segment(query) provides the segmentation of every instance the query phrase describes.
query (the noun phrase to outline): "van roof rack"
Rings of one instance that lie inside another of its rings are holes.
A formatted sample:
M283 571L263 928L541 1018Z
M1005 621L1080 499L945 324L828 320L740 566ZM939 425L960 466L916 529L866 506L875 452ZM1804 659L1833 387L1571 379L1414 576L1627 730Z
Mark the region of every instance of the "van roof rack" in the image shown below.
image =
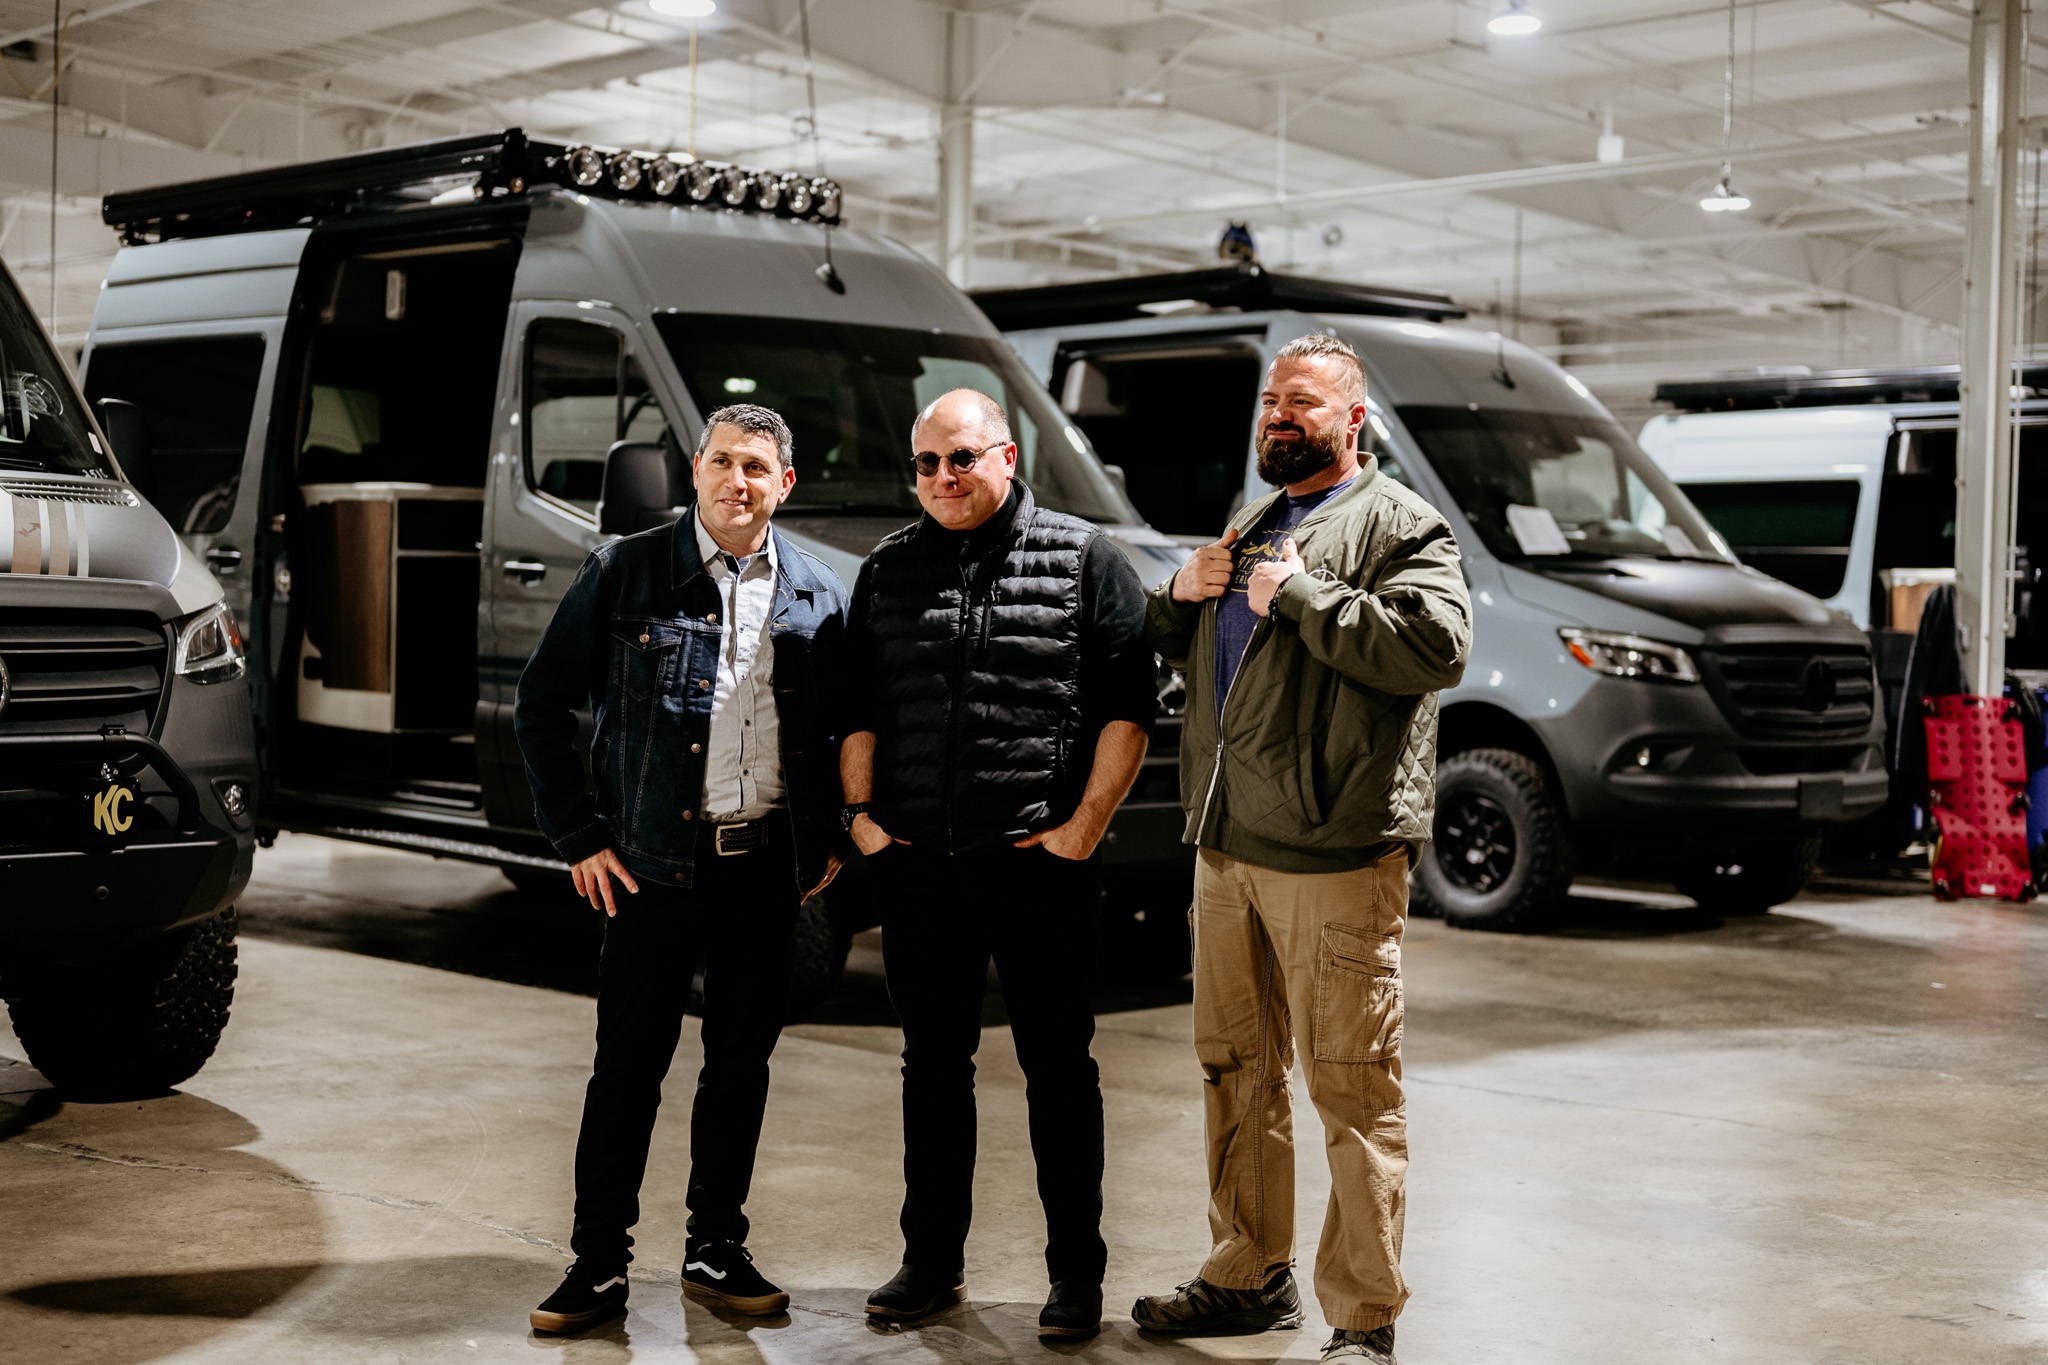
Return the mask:
M1123 320L1151 316L1151 306L1187 301L1213 308L1249 311L1275 309L1420 318L1436 321L1461 318L1467 313L1447 295L1273 273L1251 262L1232 266L1095 281L970 291L975 301L999 328L1007 329Z
M479 201L555 186L605 198L751 212L831 225L840 222L841 186L827 179L694 159L685 154L655 154L529 138L519 127L372 150L329 159L106 195L102 218L128 245L290 226L332 218L420 207L467 187Z
M1652 398L1684 412L1737 411L1792 407L1838 406L1885 403L1958 401L1960 394L1961 366L1953 364L1884 368L1814 371L1804 367L1760 367L1754 371L1723 375L1701 380L1657 383ZM2027 361L2019 364L2017 384L2037 392L2048 391L2048 361Z

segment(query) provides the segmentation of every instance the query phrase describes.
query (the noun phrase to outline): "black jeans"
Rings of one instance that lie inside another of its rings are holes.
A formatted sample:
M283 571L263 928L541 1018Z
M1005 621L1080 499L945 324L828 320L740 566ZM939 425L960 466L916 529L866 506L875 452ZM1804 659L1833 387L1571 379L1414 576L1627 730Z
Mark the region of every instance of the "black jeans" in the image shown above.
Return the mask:
M776 819L768 846L758 852L719 857L707 836L701 840L691 889L679 890L641 878L638 896L614 887L619 914L606 922L599 989L596 1057L587 1091L575 1159L576 1199L572 1250L587 1264L622 1266L630 1259L631 1236L663 1083L677 1045L693 973L700 964L705 970L702 1040L704 1057L691 1114L688 1235L745 1242L750 1225L742 1209L750 1188L769 1084L769 1059L779 1037L786 1007L798 897L787 821Z
M883 906L884 958L889 992L904 1029L903 1082L905 1200L901 1217L906 1265L937 1276L961 1271L971 1214L977 1131L974 1078L988 965L996 966L1018 1059L1027 1081L1029 1134L1048 1231L1046 1260L1050 1280L1098 1285L1103 1276L1107 1251L1100 1233L1104 1155L1103 1107L1097 1065L1091 1055L1096 873L1091 865L1062 860L1040 849L1018 850L1006 845L959 855L928 853L896 844L871 860Z

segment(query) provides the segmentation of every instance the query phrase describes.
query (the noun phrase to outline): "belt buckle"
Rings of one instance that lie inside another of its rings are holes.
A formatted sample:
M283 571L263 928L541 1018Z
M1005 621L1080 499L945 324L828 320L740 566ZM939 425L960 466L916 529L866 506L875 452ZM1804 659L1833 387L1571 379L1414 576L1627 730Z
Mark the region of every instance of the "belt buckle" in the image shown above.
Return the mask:
M718 856L738 856L752 851L751 841L736 847L728 847L728 835L732 835L737 839L751 832L754 827L753 822L738 822L715 826L714 843L715 851Z

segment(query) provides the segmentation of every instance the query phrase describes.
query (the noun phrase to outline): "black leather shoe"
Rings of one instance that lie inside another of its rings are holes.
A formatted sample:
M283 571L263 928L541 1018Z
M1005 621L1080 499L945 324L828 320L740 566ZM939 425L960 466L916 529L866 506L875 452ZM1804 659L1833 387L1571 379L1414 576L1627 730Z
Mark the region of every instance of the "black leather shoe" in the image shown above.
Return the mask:
M570 1267L560 1287L529 1315L532 1328L537 1331L558 1334L578 1332L624 1314L628 1296L628 1284L623 1267L586 1267L580 1261Z
M1099 1283L1080 1283L1061 1281L1053 1284L1047 1301L1039 1317L1038 1334L1041 1338L1084 1339L1098 1335L1101 1329L1102 1309L1102 1291Z
M908 1322L924 1318L964 1300L964 1275L958 1272L935 1276L904 1265L891 1280L870 1294L866 1307L867 1314L894 1322Z
M1226 1335L1299 1328L1304 1322L1299 1294L1290 1269L1282 1269L1260 1290L1239 1290L1217 1286L1197 1278L1178 1286L1174 1294L1141 1297L1132 1308L1131 1317L1143 1329L1159 1333L1181 1335Z
M755 1267L750 1252L736 1241L687 1240L681 1278L683 1291L691 1296L723 1305L740 1314L768 1317L786 1311L790 1296L765 1278Z
M1392 1324L1369 1331L1337 1329L1321 1353L1321 1361L1363 1362L1367 1365L1398 1365L1394 1353L1395 1328Z

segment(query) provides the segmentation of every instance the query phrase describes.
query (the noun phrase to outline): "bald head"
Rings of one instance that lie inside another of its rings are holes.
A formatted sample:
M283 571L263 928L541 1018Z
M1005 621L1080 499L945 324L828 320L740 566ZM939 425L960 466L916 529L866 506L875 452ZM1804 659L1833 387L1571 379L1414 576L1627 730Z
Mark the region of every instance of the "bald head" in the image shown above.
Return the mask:
M922 506L933 521L946 530L965 531L981 525L1007 502L1018 456L1005 412L990 396L971 389L956 389L940 395L923 409L912 429L913 456L933 456L934 470L916 473L916 492ZM953 456L968 460L966 469L956 466Z
M1011 441L1012 435L1006 413L994 399L976 390L961 388L948 391L933 399L920 413L913 427L913 446L919 450L931 448L919 439L928 425L943 425L950 430L972 429L982 435L979 445Z

